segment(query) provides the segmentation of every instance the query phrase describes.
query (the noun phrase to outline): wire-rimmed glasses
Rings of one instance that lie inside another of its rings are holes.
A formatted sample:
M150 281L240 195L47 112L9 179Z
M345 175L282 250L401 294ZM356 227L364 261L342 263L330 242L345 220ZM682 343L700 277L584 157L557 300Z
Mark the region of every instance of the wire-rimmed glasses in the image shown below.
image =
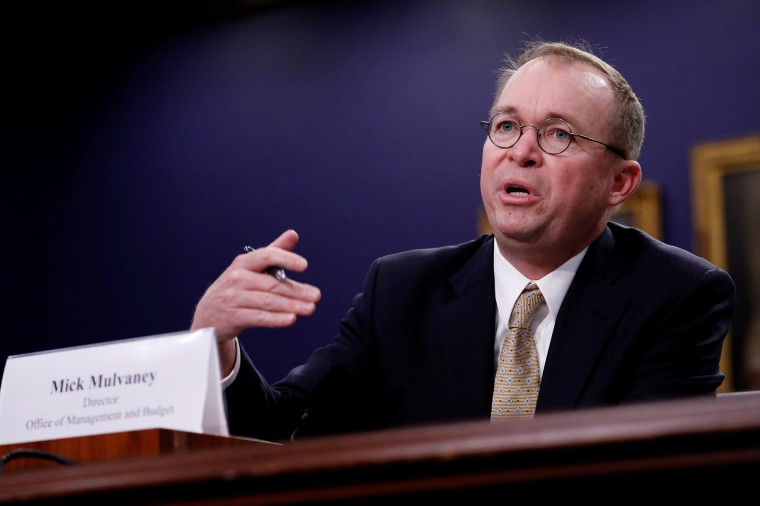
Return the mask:
M522 125L514 113L504 112L498 112L488 121L480 121L481 126L488 134L489 138L494 145L501 148L509 148L515 145L522 136L526 127L534 128L536 132L538 145L546 154L559 154L565 151L570 145L573 138L577 137L600 144L625 160L625 154L621 150L596 139L577 133L573 133L569 124L563 118L548 118L539 125Z

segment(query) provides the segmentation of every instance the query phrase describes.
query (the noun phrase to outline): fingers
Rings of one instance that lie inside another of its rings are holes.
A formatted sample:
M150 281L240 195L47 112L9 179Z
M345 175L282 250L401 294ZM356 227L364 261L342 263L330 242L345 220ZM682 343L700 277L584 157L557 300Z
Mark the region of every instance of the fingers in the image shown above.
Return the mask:
M282 234L274 241L269 246L258 248L253 251L241 254L238 261L248 270L256 272L263 272L270 267L278 267L297 272L301 272L305 271L308 265L306 259L299 255L292 252L298 241L298 236L296 232L292 230L288 230Z
M307 268L307 260L291 251L298 241L296 232L288 229L269 245L237 256L226 270L207 290L196 307L192 328L213 327L219 342L234 338L247 328L262 327L279 327L292 325L298 317L312 315L322 295L317 287L290 279L281 281L265 273L266 268L275 265L300 273Z
M281 282L265 274L257 273L250 273L250 277L265 278L259 281L239 280L239 274L225 273L204 294L196 308L192 328L214 327L218 341L222 341L236 337L245 329L259 327L279 327L292 325L298 317L312 315L315 311L321 292L315 287L291 280Z
M316 302L284 297L270 292L252 291L247 291L240 296L240 303L229 308L227 312L230 320L243 323L245 328L258 327L278 327L292 325L299 316L308 316L314 313L316 309Z
M275 312L290 312L298 314L305 314L321 297L321 292L317 287L291 279L283 281L277 281L273 276L241 267L228 269L216 282L219 295L228 301L240 307L257 309Z
M280 281L269 275L231 266L211 285L198 303L193 321L193 328L214 327L219 340L230 339L238 335L246 328L287 326L293 324L297 317L312 315L322 294L317 287L292 280Z

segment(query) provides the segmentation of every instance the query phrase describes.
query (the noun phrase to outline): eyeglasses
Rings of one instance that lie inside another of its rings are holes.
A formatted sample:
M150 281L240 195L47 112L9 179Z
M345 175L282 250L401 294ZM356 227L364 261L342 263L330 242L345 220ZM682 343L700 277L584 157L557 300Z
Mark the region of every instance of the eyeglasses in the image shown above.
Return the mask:
M494 145L501 148L509 148L515 145L522 136L526 127L534 128L536 132L538 145L547 154L559 154L565 151L570 145L574 137L579 137L602 145L615 154L625 159L625 155L623 151L600 141L584 135L572 132L569 124L561 118L549 118L543 121L539 126L531 125L522 125L519 120L514 114L506 112L499 112L488 121L480 121L481 126L488 134L489 138Z

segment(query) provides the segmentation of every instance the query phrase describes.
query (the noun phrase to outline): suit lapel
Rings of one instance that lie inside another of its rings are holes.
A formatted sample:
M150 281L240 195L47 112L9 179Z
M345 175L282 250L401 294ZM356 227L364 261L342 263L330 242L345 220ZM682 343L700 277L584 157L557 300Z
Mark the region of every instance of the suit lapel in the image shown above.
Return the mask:
M493 262L493 252L494 242L492 238L483 244L463 267L449 279L450 295L438 312L433 338L441 372L440 384L444 387L443 396L451 413L466 413L472 416L488 416L493 385L493 356L496 305L494 293Z
M629 303L629 296L621 294L614 284L626 268L626 260L613 256L614 237L607 227L600 237L591 245L570 286L557 317L543 373L537 411L564 409L573 409L577 406L585 385L590 379L604 349L608 346L617 322Z

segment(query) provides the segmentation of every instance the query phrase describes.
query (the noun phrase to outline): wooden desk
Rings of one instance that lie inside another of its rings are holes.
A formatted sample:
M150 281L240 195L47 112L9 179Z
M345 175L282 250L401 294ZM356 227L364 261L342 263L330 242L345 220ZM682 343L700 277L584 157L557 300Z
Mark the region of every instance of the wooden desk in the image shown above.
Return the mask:
M150 429L127 432L111 433L82 437L76 437L53 440L5 445L0 445L0 457L18 450L42 451L65 457L78 463L92 463L141 456L152 456L192 452L204 448L216 448L261 443L272 444L265 441L241 438L215 436L163 429ZM53 461L30 457L11 460L4 467L5 472L21 469L48 467L58 467L62 465Z
M463 501L475 506L502 488L538 501L542 498L597 503L619 500L658 502L668 499L696 499L744 497L757 494L753 476L760 476L760 395L739 395L710 399L676 401L544 415L532 421L492 425L484 421L317 438L293 443L236 445L97 462L74 466L19 470L0 476L0 503L50 504L66 499L72 504L130 504L153 505L182 504L386 504L397 499Z

